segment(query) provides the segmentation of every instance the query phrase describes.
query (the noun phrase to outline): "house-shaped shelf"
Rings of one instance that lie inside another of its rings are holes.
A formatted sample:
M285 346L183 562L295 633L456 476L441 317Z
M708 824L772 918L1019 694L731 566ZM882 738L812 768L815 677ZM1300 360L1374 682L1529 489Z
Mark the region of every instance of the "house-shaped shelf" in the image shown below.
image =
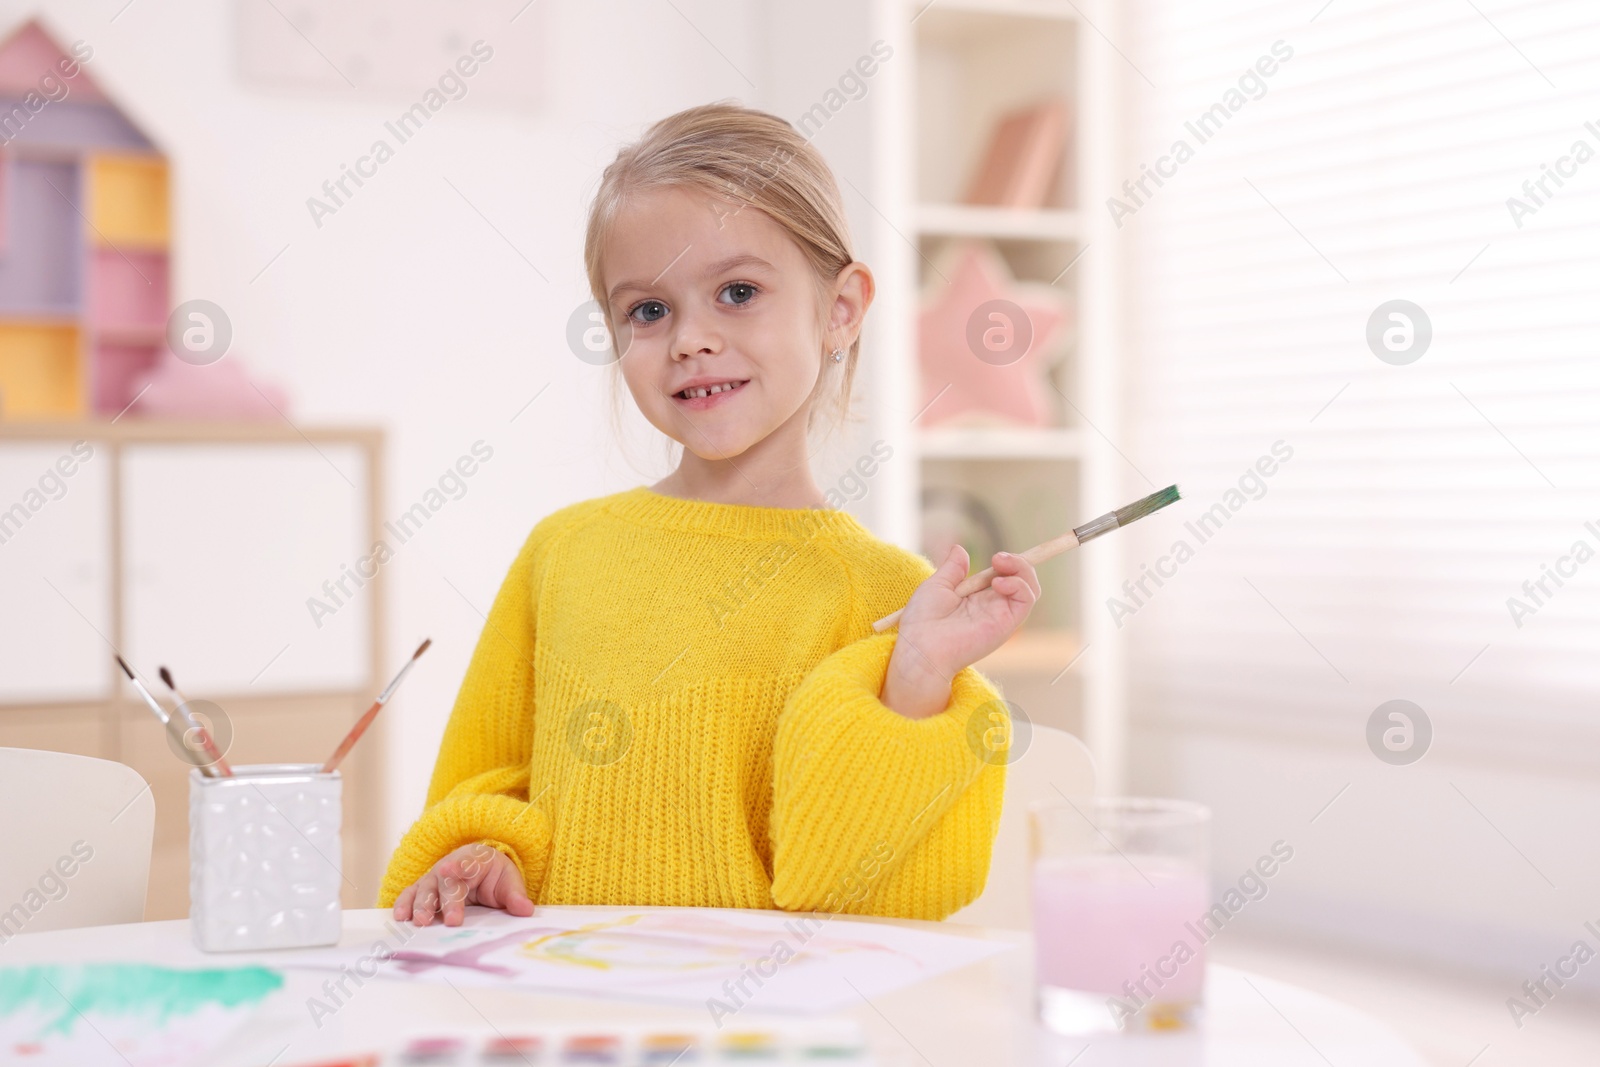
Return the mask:
M84 64L88 46L61 47L37 22L27 22L0 45L0 417L9 420L72 418L121 412L134 398L134 383L154 366L163 345L169 294L169 178L167 161L152 142L95 84Z

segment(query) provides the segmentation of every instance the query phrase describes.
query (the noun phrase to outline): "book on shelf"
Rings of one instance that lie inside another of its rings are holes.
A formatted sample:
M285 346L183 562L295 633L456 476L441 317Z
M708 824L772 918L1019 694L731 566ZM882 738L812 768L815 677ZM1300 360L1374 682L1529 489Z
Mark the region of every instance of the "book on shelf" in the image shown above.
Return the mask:
M992 130L984 153L963 198L966 204L1026 209L1042 208L1047 204L1063 164L1069 118L1066 100L1057 94L1003 114Z

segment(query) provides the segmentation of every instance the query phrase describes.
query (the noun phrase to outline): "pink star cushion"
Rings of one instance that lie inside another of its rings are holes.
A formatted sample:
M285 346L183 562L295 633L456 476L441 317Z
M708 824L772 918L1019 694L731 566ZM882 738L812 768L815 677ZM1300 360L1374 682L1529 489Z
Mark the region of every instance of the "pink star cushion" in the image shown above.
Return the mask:
M944 423L1044 426L1051 421L1050 387L1046 379L1056 344L1069 321L1060 290L1043 283L1017 283L996 249L986 241L964 241L947 260L948 284L935 283L919 314L918 348L921 371L920 427Z

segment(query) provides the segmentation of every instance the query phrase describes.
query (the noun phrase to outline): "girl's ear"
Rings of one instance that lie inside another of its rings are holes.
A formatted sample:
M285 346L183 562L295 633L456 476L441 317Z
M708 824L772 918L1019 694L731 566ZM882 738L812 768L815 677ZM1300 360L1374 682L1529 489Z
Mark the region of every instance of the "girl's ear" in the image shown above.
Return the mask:
M836 276L833 287L834 295L828 322L830 333L839 347L848 348L860 333L866 312L875 296L875 281L869 267L859 261L853 261L843 266Z

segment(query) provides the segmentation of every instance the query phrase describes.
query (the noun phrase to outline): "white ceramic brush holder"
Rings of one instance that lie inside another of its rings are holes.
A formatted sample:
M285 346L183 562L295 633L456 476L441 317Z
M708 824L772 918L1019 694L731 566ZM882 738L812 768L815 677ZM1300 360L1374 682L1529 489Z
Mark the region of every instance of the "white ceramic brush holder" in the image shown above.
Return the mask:
M342 782L339 772L322 773L318 764L235 765L233 777L208 778L197 768L190 770L190 919L195 944L204 951L240 951L328 945L340 940L343 918L340 905Z

